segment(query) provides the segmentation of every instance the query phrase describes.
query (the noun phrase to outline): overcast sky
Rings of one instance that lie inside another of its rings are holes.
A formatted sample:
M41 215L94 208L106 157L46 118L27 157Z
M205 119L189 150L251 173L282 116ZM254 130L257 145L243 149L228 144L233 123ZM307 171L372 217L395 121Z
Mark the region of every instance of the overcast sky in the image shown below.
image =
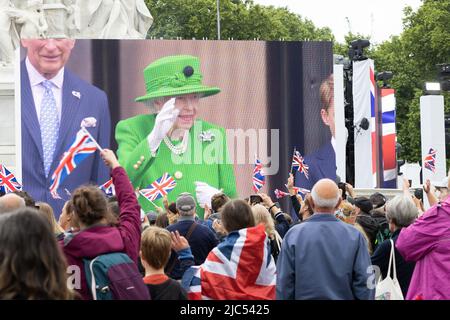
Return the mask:
M254 0L255 3L266 5L272 5L278 7L288 7L290 11L300 14L301 16L310 20L318 27L323 27L328 26L332 31L338 41L343 43L345 35L349 32L349 25L353 33L367 34L372 36L372 43L379 43L385 40L388 40L391 35L399 35L402 31L403 8L409 4L415 11L421 4L421 0L346 0ZM347 21L346 17L348 17L349 23Z

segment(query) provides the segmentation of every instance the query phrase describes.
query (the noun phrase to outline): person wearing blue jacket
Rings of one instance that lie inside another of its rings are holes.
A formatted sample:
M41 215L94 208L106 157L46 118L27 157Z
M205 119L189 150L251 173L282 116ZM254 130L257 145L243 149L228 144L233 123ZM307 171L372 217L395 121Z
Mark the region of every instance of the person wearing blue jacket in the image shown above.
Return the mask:
M302 223L294 226L285 235L277 263L276 298L282 300L304 299L363 300L373 300L375 292L371 263L365 240L360 232L352 226L345 223L336 218L334 214L341 201L340 192L335 182L329 179L322 179L315 184L311 193L311 204L314 210L314 215Z

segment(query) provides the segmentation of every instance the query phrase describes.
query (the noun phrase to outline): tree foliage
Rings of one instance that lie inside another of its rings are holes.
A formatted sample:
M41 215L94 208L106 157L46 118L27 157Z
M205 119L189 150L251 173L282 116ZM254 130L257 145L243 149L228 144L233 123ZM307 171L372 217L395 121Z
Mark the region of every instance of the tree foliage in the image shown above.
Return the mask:
M335 40L330 28L317 28L311 21L291 12L286 8L277 8L273 6L264 6L256 4L251 0L220 0L220 11L221 39L250 40L258 39L267 41L274 40ZM211 39L217 39L217 13L216 0L145 0L154 18L154 22L148 33L148 37L152 37L168 39L175 39L179 37L186 39L201 39L206 38Z
M409 7L405 7L403 23L405 29L400 36L396 36L378 46L371 56L375 60L375 64L378 71L391 71L395 74L391 84L396 91L397 107L397 120L398 140L402 145L402 157L411 162L416 162L421 160L420 135L420 115L419 100L423 92L425 81L437 81L437 71L436 64L443 63L450 63L450 0L424 0L422 6L415 12ZM450 112L449 94L445 93L445 100L446 112Z

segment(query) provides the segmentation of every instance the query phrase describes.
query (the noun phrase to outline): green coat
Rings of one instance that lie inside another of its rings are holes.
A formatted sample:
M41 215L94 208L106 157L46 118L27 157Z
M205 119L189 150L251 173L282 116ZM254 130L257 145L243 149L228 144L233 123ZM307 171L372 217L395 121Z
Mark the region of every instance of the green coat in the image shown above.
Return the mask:
M166 172L176 179L177 185L168 196L169 201L175 201L178 195L183 192L189 192L196 198L195 182L200 181L221 190L231 198L237 197L235 177L232 164L229 160L225 130L220 127L198 119L189 132L189 138L187 150L182 156L175 155L167 146L163 140L153 158L148 145L147 138L154 126L156 115L150 114L148 115L139 115L119 122L116 127L115 137L118 144L118 158L120 163L126 170L134 187L143 189L160 177ZM140 195L139 202L145 212L156 209L145 197ZM203 140L198 137L204 132L211 133L215 136L213 142ZM203 219L203 209L197 205L197 215ZM154 201L156 205L163 207L162 198ZM182 178L175 177L181 173Z

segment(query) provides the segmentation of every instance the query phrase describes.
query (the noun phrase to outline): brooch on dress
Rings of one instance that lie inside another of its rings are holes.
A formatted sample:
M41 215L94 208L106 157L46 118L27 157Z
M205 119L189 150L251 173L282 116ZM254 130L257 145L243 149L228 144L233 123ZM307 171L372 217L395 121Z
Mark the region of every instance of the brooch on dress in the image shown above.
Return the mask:
M198 137L200 141L205 142L210 142L214 141L215 137L215 136L212 132L208 130L209 131L202 131L199 135Z

